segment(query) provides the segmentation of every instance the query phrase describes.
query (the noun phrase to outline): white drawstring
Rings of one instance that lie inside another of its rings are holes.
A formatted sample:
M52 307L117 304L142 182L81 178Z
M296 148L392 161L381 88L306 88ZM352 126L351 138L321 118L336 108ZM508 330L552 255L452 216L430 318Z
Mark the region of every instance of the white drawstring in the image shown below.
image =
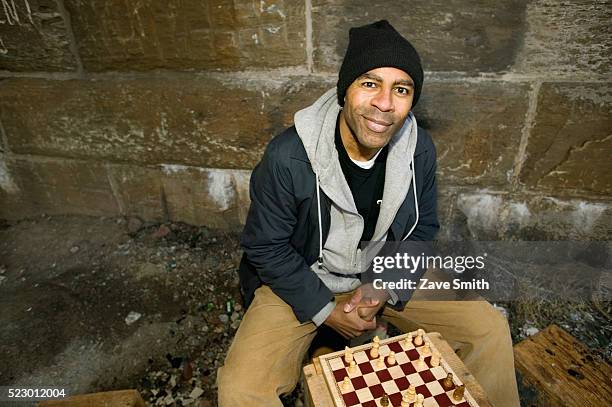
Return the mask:
M317 200L318 214L318 218L319 240L319 255L317 260L318 264L318 268L321 269L322 267L323 259L322 254L323 250L322 243L323 245L322 238L322 228L321 211L321 207L319 187L319 176L315 172L316 184Z
M415 207L416 215L416 219L414 224L406 235L402 240L403 241L407 239L416 227L418 223L419 219L419 209L416 190L415 170L414 169L414 155L413 158L411 162L412 174L412 180L414 196Z

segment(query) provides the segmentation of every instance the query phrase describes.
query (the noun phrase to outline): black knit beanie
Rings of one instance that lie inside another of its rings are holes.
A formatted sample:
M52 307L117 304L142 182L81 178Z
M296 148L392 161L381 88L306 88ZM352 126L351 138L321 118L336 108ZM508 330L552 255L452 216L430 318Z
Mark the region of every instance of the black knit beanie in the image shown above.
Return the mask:
M423 82L423 72L419 55L411 43L395 30L387 20L382 20L371 24L358 27L351 28L349 32L349 43L339 74L337 88L338 104L343 107L347 88L351 85L354 80L364 73L376 68L385 67L393 67L403 70L413 79L415 86L415 91L412 103L413 108L419 99Z

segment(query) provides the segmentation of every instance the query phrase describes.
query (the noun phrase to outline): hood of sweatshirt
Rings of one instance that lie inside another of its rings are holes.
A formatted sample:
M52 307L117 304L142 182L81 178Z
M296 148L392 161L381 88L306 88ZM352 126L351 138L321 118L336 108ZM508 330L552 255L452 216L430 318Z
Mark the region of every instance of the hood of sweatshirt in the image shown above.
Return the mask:
M294 117L294 121L297 132L304 146L313 170L319 179L321 190L339 207L344 211L356 214L358 213L348 184L345 179L339 162L334 140L337 117L341 109L337 102L336 88L331 88L310 106L297 112ZM372 240L379 240L383 239L395 216L406 196L411 182L412 170L410 164L413 158L417 142L417 125L415 117L411 112L400 130L394 135L389 143L389 153L387 158L385 184L379 217Z

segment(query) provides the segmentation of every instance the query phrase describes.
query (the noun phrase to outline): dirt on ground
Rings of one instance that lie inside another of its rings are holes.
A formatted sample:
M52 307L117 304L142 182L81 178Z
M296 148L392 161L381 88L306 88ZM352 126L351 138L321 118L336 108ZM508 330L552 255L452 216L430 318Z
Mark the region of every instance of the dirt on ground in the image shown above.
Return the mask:
M65 387L73 394L132 388L137 388L149 405L179 405L216 406L216 370L221 364L244 314L238 287L237 267L241 256L237 234L177 223L149 224L134 218L114 218L71 216L42 216L16 222L0 221L0 382L0 386L46 387ZM551 323L559 324L594 350L609 357L611 353L610 338L609 308L599 310L591 304L555 304L553 310L544 304L501 304L508 315L514 340L518 341ZM300 386L282 401L286 405L302 405Z
M183 224L147 225L135 218L44 217L4 224L0 233L0 385L67 387L72 394L136 387L148 401L155 405L189 404L198 399L215 400L216 370L223 360L231 339L243 316L236 271L240 254L237 235Z

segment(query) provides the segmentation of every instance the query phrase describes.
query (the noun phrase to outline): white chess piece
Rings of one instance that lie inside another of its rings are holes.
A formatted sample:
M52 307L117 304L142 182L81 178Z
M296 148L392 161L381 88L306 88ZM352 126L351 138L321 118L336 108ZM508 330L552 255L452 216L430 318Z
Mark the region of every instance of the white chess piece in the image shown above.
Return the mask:
M421 349L421 353L425 355L429 355L431 354L431 350L429 341L425 341L425 342L422 348Z
M424 356L422 355L420 355L417 363L420 368L423 368L427 366L425 360Z
M390 365L394 365L396 364L395 353L396 352L391 351L388 356L387 359L387 363Z
M372 347L370 351L370 356L374 359L378 358L379 356L379 346L376 342Z
M435 351L432 355L430 362L432 366L432 367L436 367L440 365L440 361L441 355L439 352Z
M345 376L344 381L343 379L342 386L343 390L348 390L350 387L350 380L348 376Z
M412 345L412 333L408 333L404 340L404 343L405 347L410 347L408 346Z
M348 346L346 347L345 348L344 359L346 363L351 363L349 362L353 361L353 354L350 348Z
M381 367L385 367L384 356L381 354L378 359L378 367L383 368Z
M404 396L407 400L410 403L414 401L415 401L416 395L416 390L414 385L412 384L410 384Z

